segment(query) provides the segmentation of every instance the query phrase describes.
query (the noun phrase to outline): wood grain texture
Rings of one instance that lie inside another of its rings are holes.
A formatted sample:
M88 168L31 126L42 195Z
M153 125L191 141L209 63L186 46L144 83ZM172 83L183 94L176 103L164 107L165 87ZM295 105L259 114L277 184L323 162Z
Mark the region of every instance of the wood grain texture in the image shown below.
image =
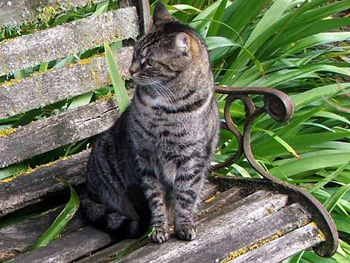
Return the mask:
M234 187L224 192L218 193L213 197L211 192L207 190L203 192L202 198L203 202L199 205L198 214L195 219L196 222L200 222L211 216L221 210L226 206L234 203L239 199L243 198L241 189ZM116 254L132 244L135 241L129 239L121 242L81 260L77 263L103 263L110 262ZM216 191L217 186L210 183L205 183L205 189L210 189L214 188ZM180 240L176 242L181 242Z
M0 138L0 167L4 167L57 148L92 136L102 132L111 127L118 117L117 103L113 100L101 100L82 107L77 108L49 118L37 121L31 124L18 128L16 132Z
M90 5L93 3L98 3L106 0L5 0L0 2L0 27L4 27L13 25L17 25L19 26L24 23L33 22L37 21L39 15L45 13L43 8L51 8L54 10L55 14L59 14L71 9L78 7L82 7Z
M62 238L55 241L46 248L41 249L39 252L33 251L34 255L29 254L18 257L25 262L31 262L33 258L37 257L38 262L68 262L107 245L113 241L112 239L106 239L106 233L97 230L91 231L91 227L87 227L88 230L84 229L80 231L87 223L79 210L63 233ZM0 263L3 260L13 258L24 252L41 236L54 220L58 213L62 208L58 210L46 213L39 217L33 218L14 225L6 227L0 230ZM216 190L216 186L210 183L206 183L203 193L203 199L206 199L213 195ZM91 240L86 241L91 245L80 247L80 245L86 238L86 231L88 231ZM123 248L125 243L134 242L129 240L116 245L121 249ZM41 186L40 182L34 185L36 188ZM79 231L75 234L70 234L75 231ZM50 174L46 176L50 179ZM107 251L103 253L109 255ZM60 172L57 169L56 173Z
M13 258L26 251L42 236L58 215L62 211L63 205L55 210L41 215L7 227L0 229L0 262ZM86 225L85 219L78 212L76 215L65 229L61 235L65 235L77 231L82 227Z
M240 263L263 262L276 263L281 261L301 251L316 245L323 241L322 240L319 234L319 230L315 224L311 223L294 231L261 247L241 256L234 260L230 261L230 263Z
M63 189L63 185L55 180L55 178L61 178L68 181L73 186L85 182L86 170L87 163L90 151L85 151L71 157L66 160L59 160L47 166L40 167L29 173L20 175L8 182L0 182L0 216L4 215L29 205L41 201L46 195L54 192Z
M30 76L10 85L6 84L0 84L0 111L0 119L4 119L14 115L57 102L67 98L79 95L99 88L108 85L110 81L109 76L108 69L104 55L93 57L74 64L69 65L63 68L50 70L43 73ZM121 75L125 77L129 77L128 70L131 64L133 49L132 47L127 47L115 52L116 58Z
M121 260L113 261L115 263L126 262L130 263L143 262L153 263L158 262L180 263L181 262L191 263L198 262L213 262L217 259L223 258L225 254L235 249L232 244L238 248L244 246L244 243L240 243L242 239L240 235L256 224L263 218L271 215L271 211L277 211L283 208L287 203L287 196L264 191L259 191L235 203L231 204L221 211L215 214L209 216L198 225L198 238L190 242L185 242L172 239L162 245L150 244L134 252Z
M111 243L113 239L110 235L95 228L91 226L87 226L81 230L71 233L60 238L51 243L45 247L41 247L35 250L21 255L14 259L11 263L22 263L26 262L35 263L45 263L49 262L62 263L67 263L73 261L73 260L88 254Z
M44 165L35 169L34 171L18 176L8 182L0 182L0 216L2 216L32 204L40 202L48 195L64 188L62 184L57 182L54 178L61 178L69 182L73 186L85 183L87 170L86 170L88 159L90 154L90 150L85 151L69 157L68 159L60 159L48 165ZM207 182L203 190L203 198L207 198L215 194L217 190L217 186ZM207 206L202 209L204 211L211 211L207 203L204 204Z
M92 16L71 22L64 25L33 33L34 34L25 35L9 40L2 41L0 44L0 75L8 74L13 71L34 66L46 62L65 57L69 55L78 53L98 46L102 46L104 40L113 41L138 37L139 31L137 13L135 7L129 7L105 13L99 16Z

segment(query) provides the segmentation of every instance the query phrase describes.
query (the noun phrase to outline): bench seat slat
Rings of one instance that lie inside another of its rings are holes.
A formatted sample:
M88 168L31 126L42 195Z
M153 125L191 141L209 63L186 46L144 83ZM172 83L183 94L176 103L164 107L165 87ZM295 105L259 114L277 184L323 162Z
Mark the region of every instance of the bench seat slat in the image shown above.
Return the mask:
M60 237L46 247L43 247L25 254L20 255L14 262L40 262L44 263L49 262L70 262L87 254L93 251L98 250L113 242L113 239L106 233L93 228L92 226L86 226L87 222L79 210ZM62 208L42 214L40 217L33 218L14 225L6 227L0 230L0 261L16 257L20 253L25 252L46 230L51 224ZM202 201L214 195L217 190L217 186L210 183L206 183L202 195ZM125 243L129 243L129 241L125 241L116 246L122 249ZM215 211L215 207L206 207L207 212ZM222 194L218 199L220 200L226 198Z
M73 232L57 240L49 245L45 247L41 247L32 252L26 253L19 256L12 261L12 263L21 263L25 262L38 263L54 262L65 263L71 262L75 259L79 258L90 253L91 252L106 246L112 242L113 238L107 233L99 230L91 226L87 226L80 231Z
M139 30L137 14L135 7L128 7L105 13L99 16L92 16L71 22L64 25L37 32L12 39L0 42L0 76L9 73L13 71L38 65L42 63L65 57L69 55L78 53L98 46L102 46L104 40L114 41L132 38L136 38L139 34Z
M24 23L36 22L38 19L40 14L46 14L43 12L44 8L49 8L54 11L55 14L58 14L70 9L78 7L83 7L93 3L98 3L106 0L93 0L89 1L85 0L48 0L44 1L40 0L9 0L5 1L0 1L0 28L9 25L20 25Z
M4 119L20 113L24 112L63 100L68 97L73 97L99 88L109 84L108 69L104 55L86 59L74 64L69 65L63 68L51 70L22 79L18 82L16 81L11 84L7 83L0 84L0 111L0 119ZM116 59L118 63L118 68L123 76L129 76L128 70L131 64L133 48L127 47L115 52Z
M155 246L154 244L150 244L134 252L130 255L120 260L114 261L115 263L124 262L132 263L141 262L155 263L158 262L178 263L183 262L189 263L200 262L215 262L215 259L219 259L224 257L226 253L231 252L234 244L238 247L243 247L241 235L246 227L251 228L254 224L258 224L259 220L269 215L268 211L273 207L275 212L286 206L287 202L287 196L278 194L275 195L270 192L263 191L259 191L235 203L230 205L223 210L199 224L198 229L198 238L190 242L180 242L174 239L168 241L160 246Z
M46 119L40 120L17 129L14 133L0 138L0 167L4 167L24 160L68 144L82 140L102 132L111 127L118 117L118 112L116 102L111 99L109 100L101 100Z
M269 243L265 245L241 256L236 259L228 262L233 263L240 263L263 262L275 263L280 262L285 259L303 250L305 250L320 243L324 241L320 233L318 227L313 223L309 224L289 233L284 236Z
M0 262L13 258L26 251L42 236L52 223L62 210L63 206L57 208L50 211L18 223L14 225L8 226L0 230ZM80 216L78 211L78 216L75 216L69 224L62 233L62 235L66 235L73 232L77 231L86 225L85 219Z

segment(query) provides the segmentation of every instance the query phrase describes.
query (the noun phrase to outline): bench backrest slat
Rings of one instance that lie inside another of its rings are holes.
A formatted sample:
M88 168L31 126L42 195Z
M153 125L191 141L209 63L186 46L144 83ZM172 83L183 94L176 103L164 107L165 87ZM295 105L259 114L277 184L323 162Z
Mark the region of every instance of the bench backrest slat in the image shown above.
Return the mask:
M42 63L65 57L74 54L102 45L104 40L114 41L137 37L139 33L139 27L136 9L133 7L129 7L105 13L99 16L93 16L68 23L64 25L37 32L33 34L26 35L5 41L0 42L0 76L7 74L13 71L38 65Z
M40 120L19 128L13 133L0 138L0 168L19 162L62 146L79 141L97 134L107 129L114 123L118 116L117 106L114 100L101 100L46 119Z
M109 75L104 54L103 55L94 57L84 60L78 62L59 69L54 69L30 76L23 79L16 79L10 82L0 83L0 115L0 119L4 119L20 113L24 112L60 101L66 98L75 96L106 86L110 84ZM126 47L114 53L122 76L128 76L128 70L131 63L133 47Z
M31 23L44 18L51 15L56 15L66 11L74 8L78 8L105 1L107 0L45 0L47 1L39 0L4 0L0 2L0 27L15 25L20 25L24 23Z
M2 216L24 207L30 204L36 203L42 200L42 197L50 193L60 190L66 186L60 184L52 178L60 178L68 181L73 185L84 183L87 170L87 163L90 153L90 149L77 154L34 168L28 171L24 171L16 176L15 178L10 178L1 183L0 184L0 216Z
M110 42L121 40L136 39L139 35L140 30L144 32L149 23L148 4L145 0L119 0L119 9L109 11L98 16L93 15L54 27L6 40L0 42L0 77L18 70L35 67L41 64L103 46L104 39ZM77 108L13 129L0 130L0 168L11 166L57 148L81 141L104 131L112 125L118 117L119 113L115 100L107 97ZM103 53L67 65L60 68L54 68L40 73L36 72L21 79L16 79L0 83L0 120L6 119L10 117L16 119L15 115L65 100L83 94L111 84L105 57ZM81 184L85 181L86 165L90 151L84 151L64 159L59 159L51 163L43 164L38 168L32 167L11 177L0 181L0 216L9 213L40 201L49 193L62 189L62 185L54 180L55 176L64 178L73 185ZM36 20L38 12L31 10L23 20L12 14L28 9L28 3L40 4L41 8L50 8L55 0L9 0L0 2L0 26L16 20L19 25L26 21L32 22ZM124 78L129 76L128 70L132 59L133 47L124 47L115 52L119 70ZM61 0L63 13L75 7L85 6L90 2L96 3L104 0ZM6 3L10 1L13 5L9 8ZM123 41L124 46L132 41ZM143 21L145 15L147 21Z

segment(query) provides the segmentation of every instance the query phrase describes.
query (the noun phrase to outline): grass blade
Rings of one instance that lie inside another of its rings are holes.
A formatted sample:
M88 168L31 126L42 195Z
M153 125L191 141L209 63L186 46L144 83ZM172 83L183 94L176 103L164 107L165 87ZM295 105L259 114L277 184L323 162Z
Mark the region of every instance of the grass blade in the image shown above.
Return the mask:
M344 171L344 169L348 166L350 162L348 162L341 166L335 171L322 180L315 184L309 191L310 193L321 188L327 184L328 183L335 179L340 173Z
M39 247L44 246L45 246L55 239L64 229L65 227L73 217L76 211L78 210L80 203L78 195L69 183L62 179L55 179L58 181L70 187L70 194L71 194L69 202L66 205L62 211L55 220L52 224L46 231L30 249L31 250L33 250Z
M134 250L141 246L146 242L150 239L149 238L153 232L155 228L151 228L151 229L138 239L133 242L128 246L114 256L112 260L115 260L120 259L124 257L130 253Z
M129 105L130 103L128 94L123 80L119 72L116 60L113 54L107 41L105 41L104 44L106 58L109 70L109 74L112 81L113 86L115 93L117 102L121 113L124 112Z
M328 198L324 204L323 204L328 211L331 212L337 204L339 200L343 199L342 198L347 192L350 188L350 184L348 184L341 187Z
M27 169L28 167L26 165L22 164L18 164L10 166L0 169L0 182L6 182L6 178L12 177L13 176L18 173Z
M227 0L222 0L220 4L216 10L213 17L213 20L221 21L222 18L227 4ZM208 30L207 36L215 36L217 33L220 27L220 24L216 23L210 23L210 26Z
M93 94L93 92L89 92L75 97L72 101L67 109L68 110L69 110L82 106L86 105L91 101Z

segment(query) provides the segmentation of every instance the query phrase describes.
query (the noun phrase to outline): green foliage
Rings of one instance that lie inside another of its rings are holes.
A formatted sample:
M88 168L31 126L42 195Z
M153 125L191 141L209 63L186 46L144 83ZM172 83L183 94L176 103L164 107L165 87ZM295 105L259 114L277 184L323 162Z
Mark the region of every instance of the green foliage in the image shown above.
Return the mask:
M236 87L256 86L280 89L289 94L295 106L295 115L288 123L280 124L276 123L267 116L260 117L253 126L252 146L256 159L273 175L310 190L329 210L335 220L342 239L338 252L330 259L321 259L312 252L302 253L285 262L348 262L350 258L349 245L344 241L350 238L349 228L350 198L347 198L350 181L350 127L349 123L350 111L350 66L348 56L350 48L349 42L350 36L349 29L340 29L350 23L350 18L333 16L339 12L350 8L350 1L315 0L311 1L279 0L237 0L231 1L219 0L207 6L199 5L197 1L186 1L186 3L202 10L201 14L173 14L178 18L188 22L203 36L208 48L216 78L216 83ZM237 143L235 137L223 130L220 142L220 149L216 156L217 161L222 161L237 151ZM223 175L232 175L258 177L244 159L229 167L218 172ZM235 102L230 110L239 129L243 130L244 112L241 103ZM225 96L218 97L221 115L223 111ZM254 97L254 102L258 105L263 105L260 97ZM170 5L176 1L170 1Z
M129 101L129 97L126 90L123 79L122 79L118 69L116 60L107 41L104 44L106 58L109 70L109 74L112 81L113 87L116 95L116 99L120 110L120 112L124 112L130 103Z
M144 234L139 238L131 243L126 247L122 250L113 256L112 255L112 260L116 260L120 259L124 257L133 251L142 246L148 243L150 239L150 237L154 231L154 227L152 227Z
M52 224L46 231L30 249L32 250L42 246L45 246L51 242L60 235L60 234L72 218L77 210L78 210L80 204L78 195L75 191L69 184L69 183L65 181L62 179L58 179L56 180L70 187L70 192L71 196L69 201L64 208L61 213L60 213Z

